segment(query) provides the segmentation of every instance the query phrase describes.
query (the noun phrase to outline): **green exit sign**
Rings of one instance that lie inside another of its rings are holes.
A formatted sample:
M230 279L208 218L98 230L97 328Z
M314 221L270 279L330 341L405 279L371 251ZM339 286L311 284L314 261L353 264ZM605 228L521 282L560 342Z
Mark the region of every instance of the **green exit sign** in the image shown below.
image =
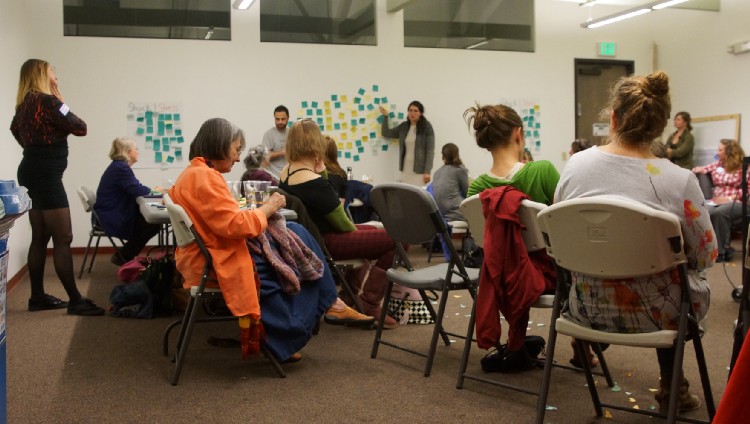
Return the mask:
M616 54L616 42L601 42L597 44L598 49L597 56L610 57L614 57Z

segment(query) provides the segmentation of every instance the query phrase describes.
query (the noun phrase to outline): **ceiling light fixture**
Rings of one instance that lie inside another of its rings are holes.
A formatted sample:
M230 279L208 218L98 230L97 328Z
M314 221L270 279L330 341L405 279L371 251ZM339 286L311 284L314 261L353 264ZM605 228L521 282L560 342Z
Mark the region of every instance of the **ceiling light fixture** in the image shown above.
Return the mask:
M214 27L212 26L211 28L210 26L204 38L204 40L210 40L214 33Z
M595 5L599 0L586 0L582 2L578 5L581 6L590 7Z
M590 20L580 25L584 28L592 29L648 13L654 10L658 10L673 6L677 4L685 2L689 0L662 0L653 2L634 8L630 9L611 15L606 16L595 20Z
M256 0L234 0L232 7L236 9L243 10L249 9L254 2Z

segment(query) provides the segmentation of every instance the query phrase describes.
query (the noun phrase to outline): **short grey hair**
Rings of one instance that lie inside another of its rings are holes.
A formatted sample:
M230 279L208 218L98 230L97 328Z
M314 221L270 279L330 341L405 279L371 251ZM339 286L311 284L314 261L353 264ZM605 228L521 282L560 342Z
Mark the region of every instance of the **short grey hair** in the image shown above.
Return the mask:
M118 137L113 140L111 150L110 148L109 156L111 160L122 160L128 162L130 159L127 152L137 146L136 142L132 139L124 137Z
M244 163L247 169L250 170L259 169L264 161L269 156L269 152L268 148L264 145L258 145L250 148L247 155L244 160Z
M240 150L245 149L245 141L244 132L227 120L222 118L213 118L204 122L190 145L189 159L191 160L196 157L202 157L207 160L221 160L228 159L230 155L231 144L236 140L240 140Z

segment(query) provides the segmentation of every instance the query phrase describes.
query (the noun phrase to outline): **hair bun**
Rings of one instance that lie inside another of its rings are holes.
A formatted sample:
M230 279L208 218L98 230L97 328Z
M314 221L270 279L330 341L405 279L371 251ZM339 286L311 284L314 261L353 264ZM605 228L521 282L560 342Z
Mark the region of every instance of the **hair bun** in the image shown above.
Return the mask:
M645 77L645 83L643 88L645 94L651 97L662 97L669 94L669 78L667 74L661 71L657 71L650 74Z

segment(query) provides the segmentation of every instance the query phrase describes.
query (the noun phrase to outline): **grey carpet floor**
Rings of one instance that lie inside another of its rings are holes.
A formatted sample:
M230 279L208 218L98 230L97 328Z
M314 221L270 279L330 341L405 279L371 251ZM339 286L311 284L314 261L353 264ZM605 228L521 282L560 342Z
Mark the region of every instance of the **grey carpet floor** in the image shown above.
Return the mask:
M321 330L302 351L303 361L283 366L288 377L280 380L266 359L261 357L243 361L238 349L218 348L206 343L208 336L233 337L237 332L235 323L216 323L197 326L179 385L173 388L168 381L170 361L161 354L161 336L170 319L137 320L102 317L81 318L66 315L64 310L28 313L26 309L29 290L27 277L8 295L8 415L10 423L345 423L528 423L534 420L536 397L469 380L460 391L455 387L463 343L460 339L449 347L440 344L431 378L422 377L422 359L384 346L376 359L369 358L374 331L321 325ZM710 269L712 292L709 329L704 338L715 399L719 400L724 390L732 343L732 323L737 318L738 304L731 299L731 283L740 284L739 259ZM651 390L657 386L658 370L654 350L612 346L605 354L620 391L608 390L602 378L597 379L604 400L647 410L655 404ZM554 369L545 423L598 423L582 374L576 372ZM115 267L108 262L109 255L100 255L92 273L79 280L79 288L100 305L106 305L109 293L116 284ZM445 323L447 330L465 334L471 303L468 293L458 293L450 298ZM432 326L409 325L387 332L386 337L420 348L427 345ZM543 372L536 370L516 375L492 376L536 390ZM533 310L528 333L547 337L550 313L546 310ZM608 410L606 423L637 423L654 422L649 417ZM701 393L691 344L686 349L686 373L697 393ZM555 359L565 364L572 355L568 337L560 336ZM62 298L64 294L53 272L50 259L47 268L47 291ZM469 370L480 375L479 361L486 352L472 348ZM411 249L423 264L425 249ZM707 416L704 410L689 415L698 418Z

